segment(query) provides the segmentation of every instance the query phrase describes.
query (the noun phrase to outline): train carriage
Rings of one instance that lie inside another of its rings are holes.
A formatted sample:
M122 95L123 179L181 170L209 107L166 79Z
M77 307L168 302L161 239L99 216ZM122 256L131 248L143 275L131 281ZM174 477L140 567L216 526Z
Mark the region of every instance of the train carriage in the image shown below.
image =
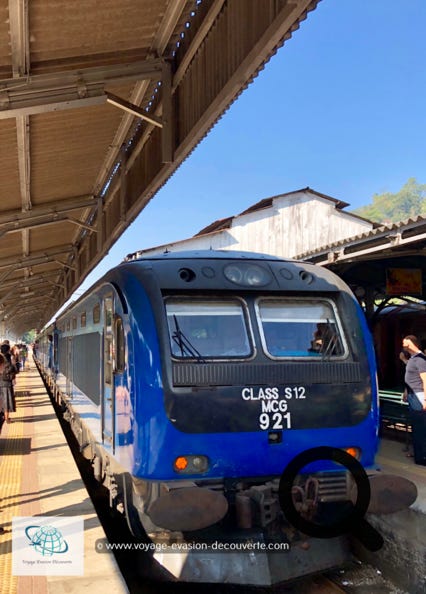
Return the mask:
M96 477L110 488L111 502L126 515L133 534L167 542L248 539L266 542L287 539L292 546L279 563L264 553L249 563L247 553L214 557L214 571L207 553L193 560L189 554L179 568L180 578L201 581L231 581L257 584L282 581L340 564L349 555L344 538L332 538L327 543L311 538L308 551L296 545L301 536L290 531L279 502L279 482L282 472L295 456L315 446L329 446L350 452L366 469L373 465L378 441L378 402L374 353L366 322L356 300L344 282L328 270L303 262L284 260L265 255L226 251L199 251L130 259L112 270L39 336L39 364L53 385L56 398L64 405L83 452L92 461ZM347 470L328 461L317 461L298 477L295 492L305 497L312 488L311 507L347 499L350 482ZM53 336L54 356L50 371L47 364L48 334Z

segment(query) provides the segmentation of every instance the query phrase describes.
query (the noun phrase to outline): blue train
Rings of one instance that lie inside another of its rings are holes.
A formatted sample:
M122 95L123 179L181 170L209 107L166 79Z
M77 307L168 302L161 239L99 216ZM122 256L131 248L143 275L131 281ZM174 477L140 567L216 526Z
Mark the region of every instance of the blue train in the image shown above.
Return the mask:
M156 555L162 564L181 579L212 582L222 581L263 584L286 580L341 564L349 555L345 538L308 539L287 523L279 502L279 480L284 469L296 455L315 446L330 446L348 451L366 468L373 465L378 442L378 400L374 351L362 311L347 285L330 271L312 264L251 253L224 251L164 253L146 258L131 257L107 274L38 336L38 364L58 400L64 407L83 454L92 461L95 477L109 488L111 504L124 513L133 533L176 550L176 543L182 543L179 563L170 553ZM316 461L296 478L293 498L303 512L348 498L351 474L329 461ZM238 549L237 542L266 543L260 554ZM228 554L214 554L211 547L220 540ZM277 556L276 551L286 541L290 549Z

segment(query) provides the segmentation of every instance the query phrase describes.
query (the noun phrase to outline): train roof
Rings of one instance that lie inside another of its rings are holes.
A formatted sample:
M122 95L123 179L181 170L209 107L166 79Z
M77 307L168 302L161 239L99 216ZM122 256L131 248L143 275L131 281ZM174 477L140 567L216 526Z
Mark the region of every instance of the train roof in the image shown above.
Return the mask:
M171 252L167 251L161 254L155 254L147 256L141 255L141 252L137 252L127 255L123 262L125 263L135 261L167 260L196 259L227 259L231 258L240 259L249 259L293 262L297 262L297 260L286 258L280 258L276 256L262 253L227 250L193 250L189 251L185 251Z
M114 270L123 270L127 266L134 264L148 264L153 261L162 262L177 260L216 260L224 260L228 259L243 260L255 260L274 263L287 263L288 267L300 265L304 268L316 268L315 277L322 281L328 283L328 290L349 290L345 283L334 273L327 269L310 262L288 258L280 258L273 255L254 252L249 252L229 250L194 250L192 251L168 252L147 256L138 256L138 252L126 256L122 263L108 271L100 278L75 301L71 302L65 309L55 316L55 322L52 320L46 328L53 328L54 323L60 318L67 314L85 300L90 293L105 282L111 282L111 275ZM299 287L301 289L306 289L311 282L309 275L301 280L303 286ZM325 291L325 285L321 284L321 289ZM318 286L316 290L320 289Z

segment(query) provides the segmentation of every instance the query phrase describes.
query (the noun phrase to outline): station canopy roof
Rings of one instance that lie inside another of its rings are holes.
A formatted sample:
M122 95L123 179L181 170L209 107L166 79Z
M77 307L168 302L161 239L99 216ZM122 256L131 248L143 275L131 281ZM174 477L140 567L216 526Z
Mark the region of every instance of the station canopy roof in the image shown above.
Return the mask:
M42 327L69 297L131 222L277 50L299 26L319 0L59 0L0 0L0 336L10 333L17 337L26 330Z
M366 309L368 316L372 319L388 304L397 301L417 303L426 301L426 218L420 216L400 222L380 225L369 231L354 237L336 242L297 256L300 258L326 267L334 271L350 286Z

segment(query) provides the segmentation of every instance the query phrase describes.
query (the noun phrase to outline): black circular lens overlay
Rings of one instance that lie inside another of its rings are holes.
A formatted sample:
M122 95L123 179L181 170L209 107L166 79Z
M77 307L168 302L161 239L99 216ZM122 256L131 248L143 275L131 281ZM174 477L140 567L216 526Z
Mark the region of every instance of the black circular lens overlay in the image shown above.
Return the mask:
M383 538L377 530L366 521L364 517L370 503L370 486L368 477L362 465L352 456L342 449L326 446L322 446L309 449L296 456L287 466L281 476L279 486L279 500L281 508L287 520L297 529L307 535L319 538L331 538L349 533L353 535L370 551L378 551L383 545ZM319 460L330 460L338 463L347 468L354 478L357 488L357 498L355 504L349 503L347 515L337 521L324 525L320 525L312 521L304 519L294 506L292 492L293 483L300 470L309 464Z

